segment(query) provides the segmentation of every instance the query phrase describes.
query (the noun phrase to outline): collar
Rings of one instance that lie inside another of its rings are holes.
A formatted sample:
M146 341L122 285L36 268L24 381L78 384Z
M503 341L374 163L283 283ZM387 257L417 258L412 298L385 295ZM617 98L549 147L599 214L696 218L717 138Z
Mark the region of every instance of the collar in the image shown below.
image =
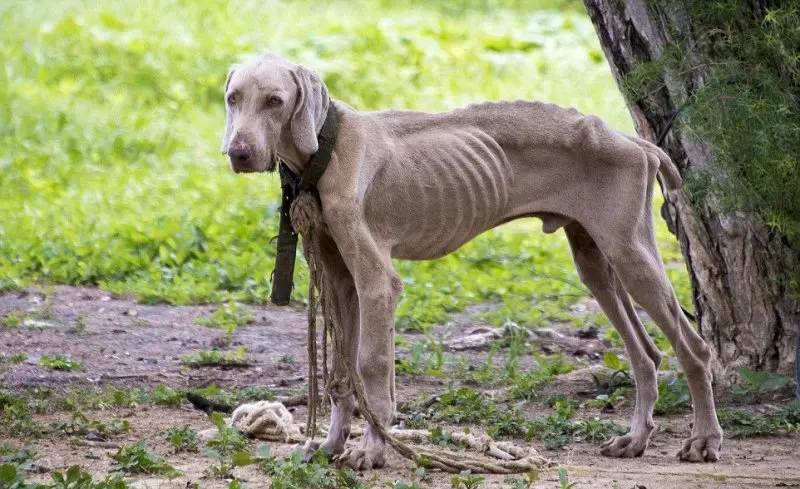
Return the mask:
M326 117L317 136L318 144L318 151L311 156L305 169L299 176L295 173L285 164L281 161L279 169L283 187L292 186L293 199L301 191L308 191L315 190L318 182L324 173L331 159L332 153L338 136L340 115L332 100L329 100Z
M328 108L325 120L318 135L318 151L311 156L307 167L300 177L299 190L310 190L316 188L316 185L329 164L338 135L339 127L339 120L340 116L332 100L329 99Z
M280 162L279 171L281 180L282 192L279 227L275 264L272 279L271 301L278 305L285 305L289 303L293 286L293 276L298 236L291 224L290 211L293 202L300 191L311 191L316 193L316 185L328 166L338 136L340 115L333 102L329 99L328 108L325 120L318 136L318 151L310 157L307 167L300 176L291 171L285 163Z

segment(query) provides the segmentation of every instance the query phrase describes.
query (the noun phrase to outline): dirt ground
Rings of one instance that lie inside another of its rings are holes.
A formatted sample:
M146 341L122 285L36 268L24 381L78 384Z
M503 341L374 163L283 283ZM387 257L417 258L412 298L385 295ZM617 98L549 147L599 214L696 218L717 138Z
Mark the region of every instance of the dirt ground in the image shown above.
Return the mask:
M226 390L265 385L280 395L304 393L307 373L305 311L294 307L250 306L256 321L235 331L231 348L246 346L252 363L248 367L226 370L218 367L188 369L180 363L183 356L212 348L225 335L224 331L195 324L194 320L212 313L214 306L187 306L141 305L98 289L57 286L49 299L35 290L0 294L0 319L9 313L35 313L45 318L21 328L0 328L0 354L26 353L29 358L0 374L0 387L15 391L37 386L60 389L70 386L109 388L151 388L163 383L179 389L218 385ZM578 488L705 488L800 487L800 436L725 440L722 459L715 464L695 465L678 462L674 456L682 439L689 435L691 415L688 411L679 415L656 417L657 430L644 457L635 460L620 460L601 457L597 445L577 441L558 451L549 451L534 443L540 454L553 460L558 465L541 471L538 487L559 487L557 467L563 465ZM186 405L178 408L147 406L90 413L93 420L127 419L133 428L113 441L123 445L143 440L185 475L170 482L163 478L131 478L137 487L184 488L190 480L205 488L227 488L226 481L203 477L212 461L200 453L172 455L162 433L167 428L188 425L199 431L212 426L206 415ZM107 474L114 450L80 445L78 440L44 438L30 443L38 450L40 471L33 479L49 480L48 472L79 463L98 476ZM582 357L587 364L597 363L611 345L593 333L556 326L539 334L545 351L559 350ZM414 400L423 392L434 396L445 389L446 379L400 375L397 380L398 402ZM477 309L460 315L430 333L435 339L453 340L481 327L471 316ZM366 481L376 476L380 481L411 480L413 465L392 452L387 468L361 474ZM547 389L589 399L596 394L586 376L569 374L556 379ZM68 354L84 363L85 372L55 372L38 366L41 355ZM251 488L269 487L268 478L250 467L235 470L237 478ZM477 366L486 362L487 350L448 352L446 357ZM597 416L627 425L630 411L627 407L610 414L587 408L579 410L578 417ZM450 475L433 472L425 487L450 488ZM502 476L487 476L483 488L512 487ZM34 417L39 421L67 420L71 413L62 412ZM524 408L532 414L548 414L553 409L531 402ZM290 454L293 445L270 443L271 453ZM305 422L305 408L300 406L294 411L295 421ZM409 347L399 347L398 358L408 358ZM404 335L410 345L424 336ZM82 322L86 331L75 331ZM21 440L4 440L22 444Z

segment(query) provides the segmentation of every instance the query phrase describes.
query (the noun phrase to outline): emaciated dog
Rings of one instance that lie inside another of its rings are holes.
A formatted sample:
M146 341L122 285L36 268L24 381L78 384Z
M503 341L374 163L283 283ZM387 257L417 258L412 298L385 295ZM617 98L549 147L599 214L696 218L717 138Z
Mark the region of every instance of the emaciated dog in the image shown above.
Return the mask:
M710 350L685 317L666 275L656 244L652 211L655 176L660 173L666 192L678 191L682 181L675 165L661 149L645 140L620 133L596 117L541 102L520 101L477 104L439 114L393 110L362 113L330 97L317 73L268 53L231 69L225 87L227 122L222 148L235 172L273 171L278 157L296 174L301 174L318 147L317 135L333 106L340 117L338 137L328 167L317 184L324 222L320 240L323 271L332 286L336 318L344 328L350 357L355 360L371 407L385 427L394 414L394 318L403 283L393 267L392 258L419 260L439 258L454 251L480 233L515 219L533 216L542 220L545 234L564 228L579 275L622 337L635 376L636 398L630 432L604 442L601 454L613 457L641 457L654 427L652 415L658 395L656 375L661 356L636 314L629 295L647 312L671 342L689 385L695 411L692 433L677 454L683 461L717 461L722 440L711 388ZM386 463L386 443L378 431L369 426L359 447L345 451L355 402L351 395L333 399L332 420L326 440L313 445L356 468L378 468ZM333 376L346 374L334 357Z

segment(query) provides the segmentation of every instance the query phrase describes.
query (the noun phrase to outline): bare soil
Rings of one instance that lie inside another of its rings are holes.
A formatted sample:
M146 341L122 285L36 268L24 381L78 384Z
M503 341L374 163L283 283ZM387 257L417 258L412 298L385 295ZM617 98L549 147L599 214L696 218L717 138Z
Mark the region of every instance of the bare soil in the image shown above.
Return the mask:
M0 373L0 387L18 392L31 387L151 388L163 383L176 388L202 387L214 384L228 390L251 386L266 386L283 395L304 393L307 373L305 311L299 307L250 306L256 321L235 331L229 350L244 345L250 353L251 365L242 369L188 368L180 363L184 356L219 345L225 331L195 324L195 319L208 316L215 306L188 306L142 305L98 289L58 286L49 299L35 290L0 294L0 319L12 312L38 316L38 323L18 328L0 328L0 355L26 353L29 359ZM690 430L691 412L655 418L658 429L645 456L635 460L620 460L601 457L597 445L577 441L558 451L549 451L534 443L540 454L565 467L578 488L670 488L723 487L742 488L788 486L800 487L800 440L799 436L725 440L723 458L715 464L696 465L681 463L673 456ZM133 428L112 442L123 445L143 440L185 475L171 481L158 477L131 478L137 487L184 488L190 480L205 488L226 488L228 482L207 477L204 472L214 462L200 454L172 454L163 434L167 428L188 425L199 431L212 427L206 415L186 405L179 408L143 406L132 409L113 409L89 414L93 420L127 419ZM37 480L49 480L48 472L79 463L100 478L108 473L114 448L86 447L80 440L67 438L16 440L0 425L0 435L18 445L27 443L37 448L41 473L31 476ZM535 347L544 352L561 351L579 358L588 365L595 364L612 345L593 332L558 324L536 336ZM398 376L397 383L399 403L415 400L423 393L435 396L443 391L449 379L420 376ZM480 306L460 315L429 333L436 340L462 337L482 327L472 314L488 306ZM572 374L555 379L547 390L587 399L597 395L588 375ZM392 452L386 469L362 473L363 479L411 481L412 464ZM38 365L41 355L68 354L84 363L86 372L55 372ZM445 353L449 363L477 368L486 362L487 350L479 349ZM238 478L250 488L269 487L268 478L251 467L234 471ZM578 417L597 416L627 425L631 408L623 408L610 414L591 409L579 409ZM559 487L556 468L542 470L537 487ZM450 475L433 472L425 487L450 488ZM487 476L483 488L512 487L502 476ZM543 404L529 403L525 410L540 416L553 410ZM71 413L62 412L34 417L39 421L68 419ZM269 443L272 453L289 454L294 447L287 444ZM294 413L297 422L305 421L305 409L299 406ZM397 358L409 358L409 347L400 345ZM424 336L403 335L410 346ZM777 398L773 400L778 405L787 399Z

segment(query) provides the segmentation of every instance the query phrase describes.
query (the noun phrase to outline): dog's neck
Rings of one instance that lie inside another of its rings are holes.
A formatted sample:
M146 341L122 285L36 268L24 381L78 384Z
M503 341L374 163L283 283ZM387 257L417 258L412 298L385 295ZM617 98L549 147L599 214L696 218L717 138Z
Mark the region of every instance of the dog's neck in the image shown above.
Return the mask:
M276 151L278 158L285 163L288 168L296 175L301 175L308 167L311 159L315 153L309 154L302 153L297 149L289 129L286 128L280 139ZM334 106L334 102L327 97L324 103L324 108L319 115L316 124L318 141L321 136L322 131L330 110L337 110Z

